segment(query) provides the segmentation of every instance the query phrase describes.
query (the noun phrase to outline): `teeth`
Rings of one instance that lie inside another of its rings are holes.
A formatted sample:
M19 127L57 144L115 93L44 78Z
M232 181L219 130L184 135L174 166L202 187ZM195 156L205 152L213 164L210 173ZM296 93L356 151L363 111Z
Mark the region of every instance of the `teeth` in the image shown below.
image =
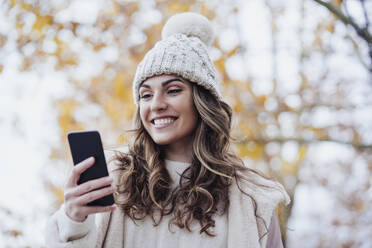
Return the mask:
M174 122L175 119L171 118L166 118L162 119L158 119L154 120L154 124L157 125L161 125L168 124Z

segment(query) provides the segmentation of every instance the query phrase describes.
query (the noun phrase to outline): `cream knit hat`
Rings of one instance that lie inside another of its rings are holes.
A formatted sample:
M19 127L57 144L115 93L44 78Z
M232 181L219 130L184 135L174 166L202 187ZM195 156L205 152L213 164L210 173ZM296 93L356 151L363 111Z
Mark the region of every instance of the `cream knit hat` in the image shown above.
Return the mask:
M214 37L213 29L208 19L201 15L196 13L187 12L174 15L165 24L162 31L162 40L158 41L152 49L146 54L144 58L139 64L137 68L133 84L133 96L136 104L138 104L139 98L138 92L140 84L148 78L156 75L167 74L175 74L200 85L207 89L218 99L222 98L219 90L216 70L208 54L207 46L212 44Z

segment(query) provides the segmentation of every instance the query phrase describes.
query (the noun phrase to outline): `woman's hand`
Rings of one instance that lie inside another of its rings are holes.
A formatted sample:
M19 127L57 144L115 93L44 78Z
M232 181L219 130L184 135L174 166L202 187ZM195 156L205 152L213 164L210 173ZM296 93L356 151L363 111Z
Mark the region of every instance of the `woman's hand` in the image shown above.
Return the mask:
M83 222L87 217L89 215L94 213L107 212L113 211L115 209L115 205L107 206L87 206L87 203L91 202L104 196L109 195L115 192L117 190L110 184L114 181L109 176L97 179L91 180L79 185L77 183L82 173L94 164L95 158L91 157L76 165L73 169L71 174L65 187L65 193L64 197L65 203L65 211L67 216L71 219L78 222Z

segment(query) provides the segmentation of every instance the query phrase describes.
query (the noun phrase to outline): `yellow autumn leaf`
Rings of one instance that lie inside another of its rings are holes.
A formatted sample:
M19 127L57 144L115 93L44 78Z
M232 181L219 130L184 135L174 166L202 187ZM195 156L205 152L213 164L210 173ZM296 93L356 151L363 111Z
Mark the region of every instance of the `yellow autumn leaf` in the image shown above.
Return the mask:
M252 81L250 80L246 80L248 81L244 81L242 85L243 85L242 91L244 91L248 92L251 96L255 96L255 95L251 87L252 85Z
M99 83L104 82L104 77L103 79L102 75L100 75L96 77L93 77L90 81L92 85L93 86L99 84Z
M33 8L31 4L28 4L23 2L23 3L20 4L21 8L25 9L23 10L31 11Z
M32 28L33 30L37 30L40 33L42 33L45 27L49 26L52 22L53 18L50 16L41 16L37 15L36 18L35 22Z
M223 57L215 61L214 62L215 67L216 65L217 70L221 72L221 73L225 73L226 69L225 71L225 61Z
M243 110L244 106L242 102L239 98L237 98L233 107L234 111L237 112L241 112Z
M57 50L51 55L54 55L58 58L62 57L61 54L62 56L63 49L65 49L67 45L62 41L56 37L54 37L54 41L57 45Z
M246 136L248 138L252 137L253 135L253 131L250 126L246 123L242 123L239 128L245 137Z
M160 23L153 25L149 28L145 30L144 31L146 35L147 38L145 42L146 48L147 49L142 50L142 52L140 56L139 55L140 60L142 60L145 54L144 52L147 51L153 47L154 45L160 38L161 31L164 24L165 23L160 22Z
M118 145L122 145L126 143L128 143L128 142L130 139L131 138L127 135L124 134L120 135L117 139L117 141Z
M121 73L117 73L113 81L114 85L113 84L114 92L114 96L121 99L124 99L125 95L125 91L126 91L124 83L124 77Z
M72 99L68 99L62 102L61 103L61 111L62 115L71 116L71 115L73 111L76 107L77 105L78 107L78 103L74 100Z
M298 157L297 161L300 162L305 158L307 151L307 146L301 146L299 149L298 153Z
M328 133L328 131L326 129L322 128L317 128L313 127L308 129L310 130L315 134L318 139L323 139L327 137Z
M59 63L56 67L57 70L63 68L63 66L68 65L70 66L77 65L77 56L73 54L69 48L69 45L66 43L60 40L56 37L53 39L57 46L57 48L55 52L49 55L53 55L56 56L59 62Z
M325 30L326 30L330 33L334 33L334 25L335 24L331 23L325 26Z
M77 65L77 61L75 56L69 56L65 59L60 60L60 64L61 66L68 65L70 66Z
M112 7L106 10L107 15L112 16L110 17L114 17L117 16L120 12L120 8L118 3L117 2L113 2L112 6L110 6Z
M265 102L267 98L267 96L265 95L261 96L260 96L256 98L256 101L257 105L264 106Z
M96 44L93 46L93 50L95 51L98 51L106 46L106 44L102 43L98 43L100 44Z
M67 100L60 101L58 105L59 107L59 114L60 112L58 119L60 129L61 127L63 138L69 131L78 130L82 130L84 129L82 125L76 122L73 116L73 112L78 105L78 104L75 100L71 99L65 99Z
M177 1L173 1L168 5L168 9L169 13L174 14L172 13L187 12L189 11L193 1L188 1L184 3Z
M127 16L129 17L131 16L136 12L140 9L139 8L138 1L131 1L133 2L128 2L120 6L120 12L124 13L126 17Z
M215 18L215 11L209 8L208 7L206 3L203 3L201 7L200 13L205 16L210 20L211 20Z
M17 31L18 30L22 30L25 24L23 23L17 23L16 26Z
M297 175L298 169L299 162L293 162L283 161L280 169L283 174L288 175Z
M241 157L248 157L253 160L257 161L257 160L261 159L264 153L264 147L262 144L254 143L252 141L252 143L241 145L238 146L238 156Z
M239 51L241 47L239 46L236 47L227 53L227 56L228 58L234 55Z
M66 44L64 42L57 37L55 36L53 40L56 44L58 48L59 49L60 49ZM58 55L59 55L59 53L55 54Z
M123 118L123 111L121 102L113 98L111 98L106 101L105 102L103 106L105 111L110 119L115 123L119 121Z

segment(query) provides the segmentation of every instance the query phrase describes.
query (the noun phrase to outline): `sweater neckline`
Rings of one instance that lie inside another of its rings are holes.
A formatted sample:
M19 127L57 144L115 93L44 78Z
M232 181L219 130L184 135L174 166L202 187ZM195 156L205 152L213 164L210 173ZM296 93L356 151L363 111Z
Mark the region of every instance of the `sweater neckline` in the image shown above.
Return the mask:
M170 165L174 165L172 164L176 165L183 166L181 165L188 166L192 163L188 162L175 161L173 160L165 159L165 163Z
M191 163L176 161L169 160L165 159L165 166L173 182L174 183L178 183L180 178L180 176L191 164Z

